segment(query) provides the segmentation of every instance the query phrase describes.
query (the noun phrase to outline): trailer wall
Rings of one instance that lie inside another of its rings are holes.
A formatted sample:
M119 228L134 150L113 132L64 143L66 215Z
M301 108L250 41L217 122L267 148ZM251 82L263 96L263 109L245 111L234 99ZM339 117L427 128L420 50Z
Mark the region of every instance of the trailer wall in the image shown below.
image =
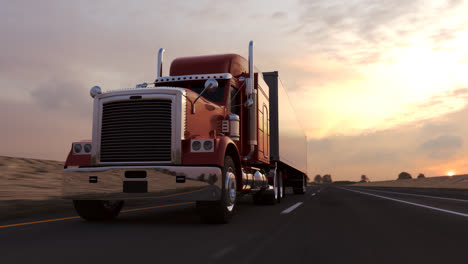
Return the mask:
M264 72L263 75L265 81L269 87L270 109L270 156L272 161L279 161L288 165L306 174L307 174L307 141L304 130L298 120L287 93L281 82L277 71L273 72Z

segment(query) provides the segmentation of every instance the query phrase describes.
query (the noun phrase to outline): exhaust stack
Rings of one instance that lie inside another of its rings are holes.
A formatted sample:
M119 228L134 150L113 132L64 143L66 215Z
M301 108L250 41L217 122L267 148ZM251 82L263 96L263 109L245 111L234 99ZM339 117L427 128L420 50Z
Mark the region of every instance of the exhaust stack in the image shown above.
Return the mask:
M157 78L162 77L162 71L163 57L165 50L164 48L160 48L158 53L158 57L157 74Z
M253 54L254 42L252 41L250 41L249 46L249 75L247 90L247 96L250 97L250 96L254 91L254 69Z
M247 80L247 87L246 91L248 99L253 101L253 105L250 106L249 113L249 139L250 151L248 155L244 157L244 160L250 160L254 153L255 147L258 143L257 142L257 104L256 91L254 86L255 82L255 78L253 58L253 52L254 42L250 40L249 47L249 77Z

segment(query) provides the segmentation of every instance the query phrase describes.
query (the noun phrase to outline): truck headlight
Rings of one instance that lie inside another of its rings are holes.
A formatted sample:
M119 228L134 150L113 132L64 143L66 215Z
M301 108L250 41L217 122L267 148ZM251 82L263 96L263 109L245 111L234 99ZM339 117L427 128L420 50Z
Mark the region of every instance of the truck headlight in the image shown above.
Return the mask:
M85 144L84 146L84 150L86 153L90 153L92 149L92 145L90 144Z
M198 139L196 140L192 140L191 143L191 152L214 152L214 139Z
M75 143L73 147L74 153L78 153L77 154L81 152L82 150L82 145L78 143Z
M204 142L203 147L204 149L208 151L212 149L213 147L213 142L210 140L208 140Z
M199 151L201 148L201 142L197 140L196 140L192 142L192 150L197 151Z

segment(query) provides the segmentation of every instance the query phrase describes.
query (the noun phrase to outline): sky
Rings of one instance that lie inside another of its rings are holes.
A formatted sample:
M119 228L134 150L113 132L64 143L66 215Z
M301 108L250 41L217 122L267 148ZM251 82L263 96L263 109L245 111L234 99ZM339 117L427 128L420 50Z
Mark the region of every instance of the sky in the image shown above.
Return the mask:
M168 74L168 66L175 57L225 53L237 53L247 57L249 40L255 40L255 64L263 71L278 71L308 138L308 169L311 176L329 173L334 180L359 180L363 173L373 181L395 179L401 171L429 176L445 175L452 170L459 174L468 173L468 46L468 3L459 0L441 1L356 0L232 1L168 1L162 0L140 1L48 1L0 1L0 92L0 155L59 160L64 160L73 141L91 138L92 101L89 95L90 86L99 85L105 90L133 87L137 84L155 80L157 51L161 47L166 48L164 74Z

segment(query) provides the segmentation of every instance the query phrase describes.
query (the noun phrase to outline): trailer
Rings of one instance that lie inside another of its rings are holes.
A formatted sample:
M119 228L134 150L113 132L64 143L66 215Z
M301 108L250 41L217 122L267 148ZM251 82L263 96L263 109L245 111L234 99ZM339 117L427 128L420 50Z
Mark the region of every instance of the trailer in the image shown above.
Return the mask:
M249 43L249 60L237 54L227 54L177 58L171 63L169 76L162 76L164 48L158 51L158 69L154 82L138 84L135 88L103 92L99 86L91 87L90 94L93 99L93 115L92 140L73 142L65 164L63 178L63 198L71 199L78 214L87 221L117 218L125 200L150 198L168 201L194 201L203 222L226 223L233 216L239 196L252 195L254 203L275 205L283 199L286 187L292 187L295 194L305 194L307 178L307 144L305 136L277 72L259 72L253 65L253 42Z
M270 109L270 129L271 133L270 137L271 151L270 159L272 163L277 163L283 179L286 180L284 187L289 186L293 187L294 194L302 194L306 191L307 177L307 139L303 128L298 120L294 109L285 88L283 86L277 71L273 72L263 72L263 78L269 87Z

